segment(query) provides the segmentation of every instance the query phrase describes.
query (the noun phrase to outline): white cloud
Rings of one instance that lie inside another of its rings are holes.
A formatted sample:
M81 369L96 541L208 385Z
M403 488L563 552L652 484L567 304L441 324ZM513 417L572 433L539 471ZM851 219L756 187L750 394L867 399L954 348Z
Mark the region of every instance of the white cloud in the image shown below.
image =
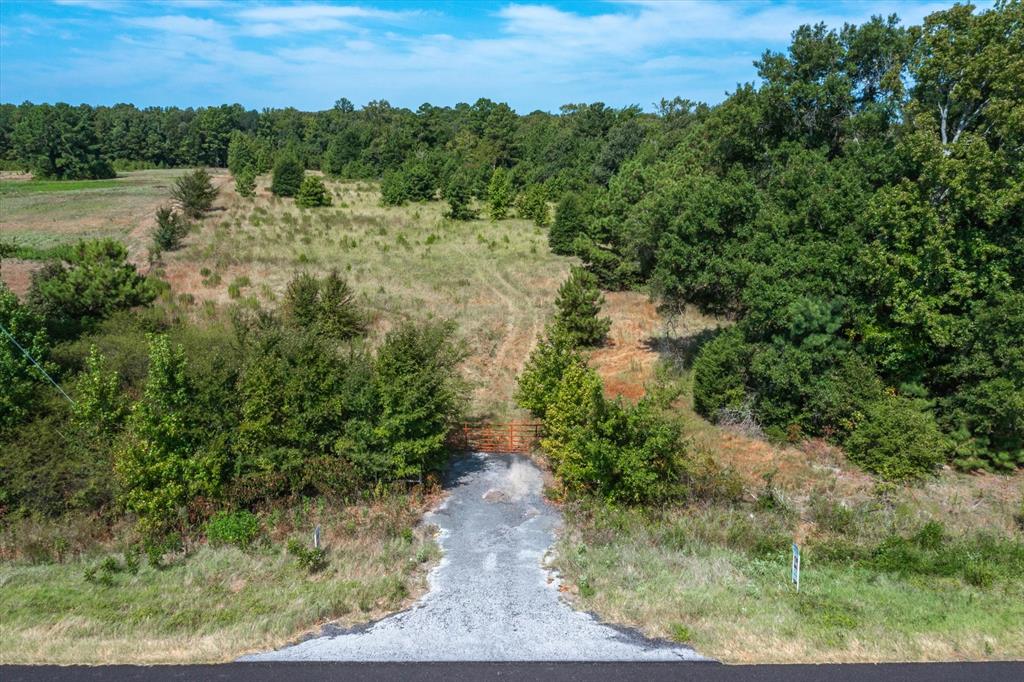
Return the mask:
M136 17L125 20L128 25L169 33L213 39L225 38L227 30L224 26L215 20L194 18L186 15L165 15L152 17Z

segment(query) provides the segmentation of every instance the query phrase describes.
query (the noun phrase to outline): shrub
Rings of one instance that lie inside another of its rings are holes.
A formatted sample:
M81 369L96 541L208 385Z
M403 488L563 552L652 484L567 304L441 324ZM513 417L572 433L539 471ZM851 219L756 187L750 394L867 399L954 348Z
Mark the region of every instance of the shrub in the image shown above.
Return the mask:
M521 218L532 220L539 226L543 227L548 225L550 220L550 213L546 193L541 185L531 185L516 199L516 209Z
M311 175L304 178L295 198L296 205L306 208L330 206L332 202L330 195L321 178Z
M519 406L529 410L534 416L543 417L554 398L562 376L570 366L582 363L582 359L564 335L553 331L532 352L523 370L517 380L516 401Z
M217 190L213 186L211 177L205 169L199 168L176 179L171 192L172 198L176 201L187 218L192 219L199 218L206 211L210 209L217 194Z
M322 548L308 548L299 541L293 538L288 541L287 546L287 550L289 554L296 558L301 567L311 573L315 573L324 569L327 565L326 550Z
M245 167L236 175L235 186L236 191L241 197L250 198L255 196L256 184L256 172L250 167Z
M80 241L67 253L65 262L52 261L33 275L29 303L46 317L52 335L64 338L74 336L90 324L103 319L117 311L151 303L157 294L155 286L137 272L136 267L127 260L127 252L124 246L112 240Z
M189 224L183 215L174 211L169 207L160 207L156 213L156 224L152 234L155 252L170 251L179 248L182 241L189 231Z
M514 199L511 173L504 168L500 167L494 169L487 187L487 200L488 212L493 220L501 220L506 217Z
M277 160L274 165L270 191L277 196L292 197L298 192L304 179L305 171L303 164L294 153L284 152Z
M206 524L206 536L211 545L232 545L242 549L248 548L256 539L260 532L260 523L257 517L249 511L241 510L242 511L229 512L225 511L214 514Z
M716 419L722 409L740 409L746 401L747 393L747 370L752 352L752 348L746 344L739 329L734 327L720 333L713 339L702 346L695 359L693 369L694 375L693 384L694 408L698 413L712 420Z
M852 431L845 444L849 458L864 468L889 480L901 480L920 477L930 472L943 461L948 449L948 442L939 430L932 415L922 409L914 400L901 396L890 395L867 406L864 418Z
M380 187L382 204L390 206L399 206L405 204L410 198L411 193L406 176L399 170L392 170L385 173L382 179Z
M598 317L604 299L598 287L597 280L593 274L579 267L573 267L567 280L561 285L555 302L558 310L555 325L559 332L564 334L573 346L588 346L597 345L603 342L611 326L611 319Z
M558 204L554 222L548 233L548 239L551 250L557 254L568 255L572 253L572 246L575 239L585 232L585 219L582 201L576 194L571 193L564 196Z

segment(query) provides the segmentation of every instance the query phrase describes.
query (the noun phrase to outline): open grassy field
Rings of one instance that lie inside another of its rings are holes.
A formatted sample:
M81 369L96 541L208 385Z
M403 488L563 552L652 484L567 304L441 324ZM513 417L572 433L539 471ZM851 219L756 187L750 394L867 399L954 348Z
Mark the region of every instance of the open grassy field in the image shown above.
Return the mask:
M445 318L455 320L470 353L464 372L474 387L472 411L479 416L504 417L517 413L511 404L515 378L553 309L554 296L572 261L549 252L545 232L527 221L511 219L495 222L484 219L466 222L448 220L442 201L383 208L375 183L327 181L334 200L332 208L298 209L291 200L270 196L264 176L254 199L241 198L230 185L223 186L214 212L186 242L184 249L167 255L159 266L176 293L185 295L197 305L226 305L234 300L254 300L271 307L297 272L321 274L335 268L346 276L373 319L372 330L378 338L401 319Z
M177 557L165 567L154 568L143 559L135 572L127 569L124 550L131 537L109 538L81 556L58 563L38 563L23 555L0 562L0 663L164 663L232 660L243 653L280 646L328 621L349 625L370 620L407 605L425 589L426 568L438 557L430 529L415 527L428 500L396 496L377 502L338 508L314 504L261 514L262 536L253 548L198 546L188 557ZM310 544L309 529L321 524L328 565L312 574L283 549L290 538ZM44 534L47 530L22 524L0 534L0 551L7 554L26 543L11 536L15 532ZM118 568L87 577L105 561Z

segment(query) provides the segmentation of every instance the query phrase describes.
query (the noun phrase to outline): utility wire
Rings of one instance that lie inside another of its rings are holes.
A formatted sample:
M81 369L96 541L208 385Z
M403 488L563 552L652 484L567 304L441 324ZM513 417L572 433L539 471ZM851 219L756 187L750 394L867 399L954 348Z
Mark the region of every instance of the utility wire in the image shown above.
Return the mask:
M2 324L0 324L0 329L21 352L46 378L61 394L65 398L73 405L77 404L62 388L42 367Z

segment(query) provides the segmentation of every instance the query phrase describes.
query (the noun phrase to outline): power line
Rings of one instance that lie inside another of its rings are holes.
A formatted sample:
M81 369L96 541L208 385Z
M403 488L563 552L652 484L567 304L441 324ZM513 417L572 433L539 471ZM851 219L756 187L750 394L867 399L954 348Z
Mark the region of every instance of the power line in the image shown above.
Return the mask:
M1 323L0 329L21 352L46 378L61 394L65 398L73 405L77 404L62 388L43 368Z

